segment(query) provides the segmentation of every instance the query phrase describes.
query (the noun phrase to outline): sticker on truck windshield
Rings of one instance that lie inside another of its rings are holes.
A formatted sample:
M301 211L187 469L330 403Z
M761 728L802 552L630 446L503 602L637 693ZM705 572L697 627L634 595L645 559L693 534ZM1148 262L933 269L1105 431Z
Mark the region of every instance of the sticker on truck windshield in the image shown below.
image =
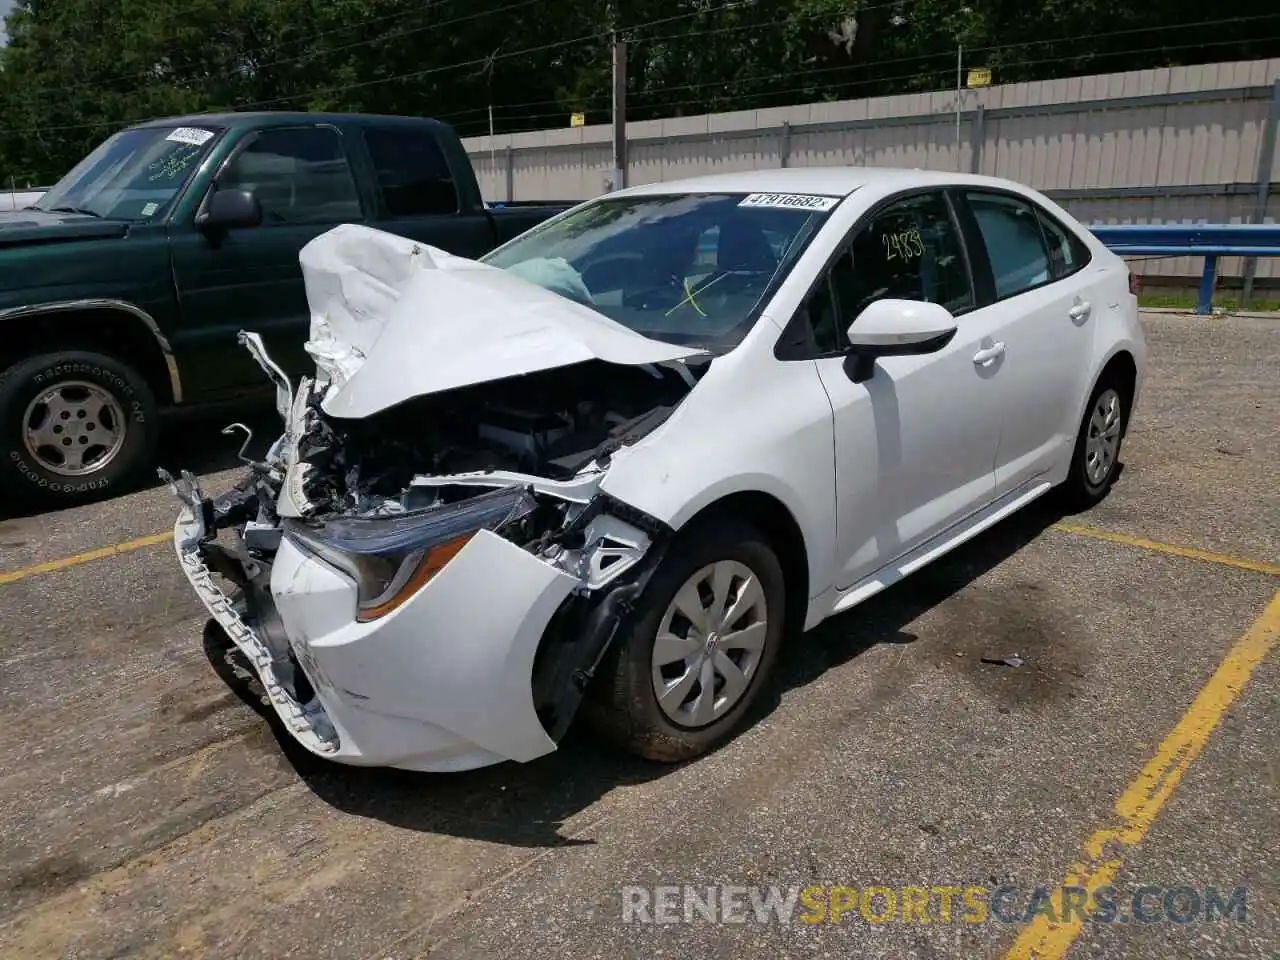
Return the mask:
M173 130L164 138L167 140L196 145L202 145L214 136L213 132L197 128L181 127Z
M839 198L815 195L769 193L755 193L748 196L740 202L739 207L761 207L823 211L829 211L839 202Z

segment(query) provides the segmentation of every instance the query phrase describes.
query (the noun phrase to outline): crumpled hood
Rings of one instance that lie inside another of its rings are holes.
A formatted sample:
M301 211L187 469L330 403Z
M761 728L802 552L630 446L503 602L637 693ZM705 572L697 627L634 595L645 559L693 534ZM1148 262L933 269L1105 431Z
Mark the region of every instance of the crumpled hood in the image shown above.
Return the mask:
M320 382L329 382L321 406L328 415L349 418L367 417L411 398L595 359L623 365L655 364L703 355L706 351L647 338L586 307L508 272L376 229L352 224L338 226L308 243L299 254L312 318L308 352L316 359Z

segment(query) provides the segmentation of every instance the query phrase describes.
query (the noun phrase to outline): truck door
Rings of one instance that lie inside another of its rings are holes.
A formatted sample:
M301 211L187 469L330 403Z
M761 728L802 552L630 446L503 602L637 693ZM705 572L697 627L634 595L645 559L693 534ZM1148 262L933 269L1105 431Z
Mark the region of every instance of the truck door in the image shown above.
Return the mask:
M299 259L300 250L308 241L337 225L366 219L343 134L334 125L310 124L269 129L249 134L216 175L213 188L252 190L262 206L263 218L261 225L207 233L190 224L175 226L171 239L173 269L183 323L192 332L186 341L188 356L181 358L184 380L190 375L192 395L217 393L263 382L262 372L236 340L238 330L259 332L275 360L294 378L314 369L303 348L309 329L309 313Z

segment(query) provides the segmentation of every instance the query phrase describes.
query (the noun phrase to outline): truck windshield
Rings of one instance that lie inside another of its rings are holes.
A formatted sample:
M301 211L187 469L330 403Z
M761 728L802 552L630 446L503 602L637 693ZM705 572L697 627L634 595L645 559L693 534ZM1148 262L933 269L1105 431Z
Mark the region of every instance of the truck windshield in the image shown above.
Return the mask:
M37 202L36 208L47 211L75 212L105 218L145 221L164 216L173 200L200 164L221 128L202 125L135 128L119 132L104 141L70 171Z
M738 344L756 320L767 296L787 273L839 198L808 195L750 194L685 194L601 199L529 231L480 259L588 306L635 331L651 338L723 352Z

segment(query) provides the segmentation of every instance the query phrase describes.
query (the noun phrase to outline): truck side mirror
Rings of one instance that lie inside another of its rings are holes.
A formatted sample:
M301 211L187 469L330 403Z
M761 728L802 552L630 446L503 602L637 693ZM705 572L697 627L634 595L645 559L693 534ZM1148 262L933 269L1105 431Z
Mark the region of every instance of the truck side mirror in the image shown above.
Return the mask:
M196 225L204 229L226 229L257 226L262 222L263 216L261 205L253 192L239 189L216 189L209 198L204 209L196 218Z

